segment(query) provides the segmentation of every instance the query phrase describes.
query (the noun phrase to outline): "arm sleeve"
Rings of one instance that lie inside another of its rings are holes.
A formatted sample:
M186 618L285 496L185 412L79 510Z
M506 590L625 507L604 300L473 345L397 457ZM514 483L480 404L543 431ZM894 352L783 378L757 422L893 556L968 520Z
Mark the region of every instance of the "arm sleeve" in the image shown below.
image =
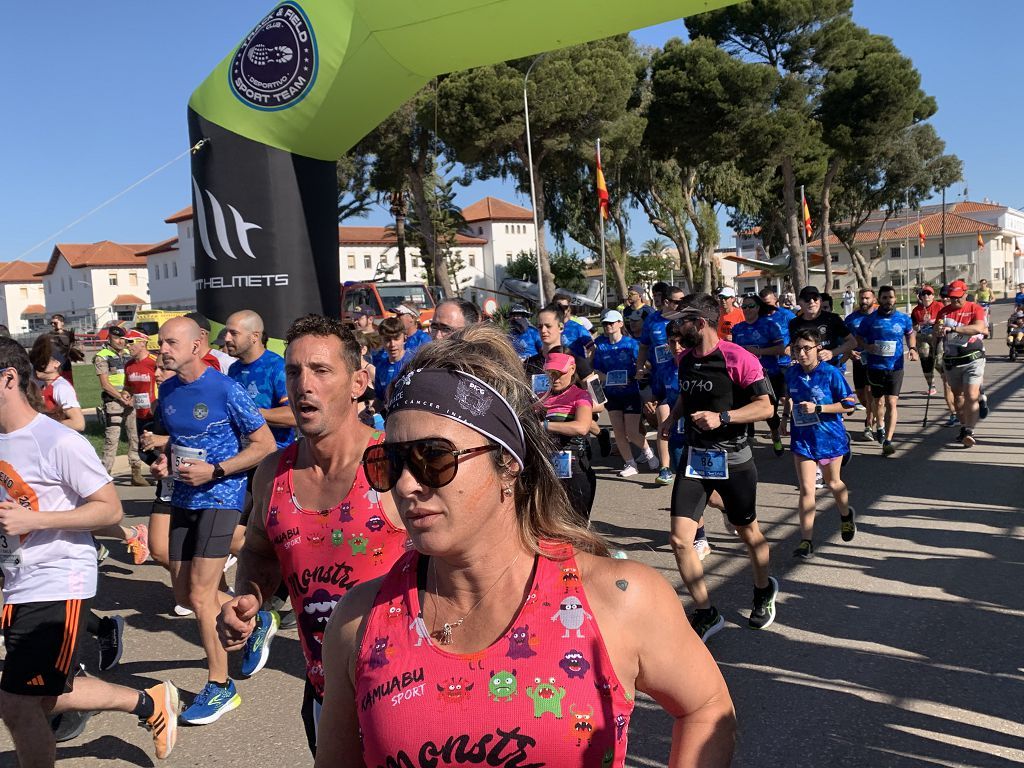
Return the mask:
M730 357L729 366L732 370L732 378L741 388L750 389L757 382L765 379L764 371L757 357L737 346Z

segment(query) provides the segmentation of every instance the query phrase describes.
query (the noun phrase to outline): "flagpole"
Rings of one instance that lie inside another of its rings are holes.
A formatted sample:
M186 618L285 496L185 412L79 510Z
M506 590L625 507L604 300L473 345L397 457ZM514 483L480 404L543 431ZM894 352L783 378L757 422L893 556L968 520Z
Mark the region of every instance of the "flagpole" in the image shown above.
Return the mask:
M805 196L805 187L801 184L801 203L800 216L801 220L800 225L801 238L803 245L805 266L804 269L804 275L805 285L809 285L809 257L806 230L806 221L804 215L804 207L806 203ZM826 286L826 292L830 289Z
M603 296L603 306L604 310L608 310L608 297L607 282L606 259L605 232L605 225L604 210L599 204L599 218L601 257ZM596 143L597 161L599 168L601 155L600 148L600 138L598 138Z
M922 259L923 257L924 244L920 242L920 233L919 236L919 247L918 270L918 280L919 288L925 284ZM918 223L919 227L917 231L921 232L921 216L920 209L918 209Z
M910 305L910 296L909 275L910 271L909 232L909 192L907 195L907 204L905 222L905 226L907 229L906 252L905 291L905 309L908 316L911 312Z

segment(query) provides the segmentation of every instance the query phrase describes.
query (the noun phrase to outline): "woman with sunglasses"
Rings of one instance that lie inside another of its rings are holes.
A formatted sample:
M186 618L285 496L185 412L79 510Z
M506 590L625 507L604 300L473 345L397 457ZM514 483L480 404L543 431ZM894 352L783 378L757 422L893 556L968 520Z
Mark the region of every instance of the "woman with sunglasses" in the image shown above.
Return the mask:
M786 391L784 371L791 365L791 359L784 353L789 341L789 331L771 317L775 309L757 295L751 294L743 297L740 307L744 317L743 321L733 326L731 340L757 357L774 392L773 413L767 420L771 435L775 456L783 456L784 450L780 430L779 404ZM753 436L752 425L747 434Z
M848 490L840 475L843 458L849 451L849 438L841 415L854 409L856 397L842 373L836 366L820 363L818 353L822 348L822 336L814 329L797 330L790 346L798 364L786 369L786 380L793 402L791 445L800 490L799 509L801 533L801 542L793 553L794 558L809 559L814 555L813 532L816 509L816 470L821 467L824 482L833 495L841 520L841 536L843 541L851 541L856 533L855 510L849 503Z
M391 491L414 546L385 577L356 586L336 609L323 641L326 687L316 765L414 765L422 756L463 755L492 765L623 766L635 691L651 693L674 718L670 764L675 768L729 765L733 748L734 716L730 696L716 664L687 625L674 590L658 573L636 562L611 559L605 541L580 525L551 465L552 443L534 414L536 399L518 369L518 357L497 328L475 326L419 349L406 374L396 381L389 406L386 441L365 451L366 478L380 492Z

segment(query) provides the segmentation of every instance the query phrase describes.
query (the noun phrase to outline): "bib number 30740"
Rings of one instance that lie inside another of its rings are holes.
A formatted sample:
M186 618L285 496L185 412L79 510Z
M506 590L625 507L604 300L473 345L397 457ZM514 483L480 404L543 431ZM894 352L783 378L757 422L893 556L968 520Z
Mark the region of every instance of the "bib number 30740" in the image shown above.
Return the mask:
M0 565L8 567L17 567L21 565L22 559L22 553L20 545L20 537L16 535L4 534L0 534Z
M727 480L729 476L726 451L721 449L704 449L689 447L685 472L685 477L698 479L721 480Z

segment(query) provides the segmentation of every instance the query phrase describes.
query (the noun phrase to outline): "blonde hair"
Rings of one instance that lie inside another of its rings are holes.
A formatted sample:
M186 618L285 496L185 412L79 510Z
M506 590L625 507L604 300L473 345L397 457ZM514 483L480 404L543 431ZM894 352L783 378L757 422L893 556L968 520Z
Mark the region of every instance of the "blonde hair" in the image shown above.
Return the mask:
M539 547L542 541L570 544L575 550L602 556L610 554L608 544L603 538L580 525L562 485L555 474L550 458L556 449L536 414L536 398L525 376L522 363L503 332L489 324L474 324L461 329L450 337L436 340L419 348L407 367L411 370L418 368L439 368L469 373L486 382L507 400L522 424L526 447L523 459L525 464L515 476L514 497L520 537L527 549L538 555L551 556ZM503 450L494 459L498 472L508 473L512 457Z

